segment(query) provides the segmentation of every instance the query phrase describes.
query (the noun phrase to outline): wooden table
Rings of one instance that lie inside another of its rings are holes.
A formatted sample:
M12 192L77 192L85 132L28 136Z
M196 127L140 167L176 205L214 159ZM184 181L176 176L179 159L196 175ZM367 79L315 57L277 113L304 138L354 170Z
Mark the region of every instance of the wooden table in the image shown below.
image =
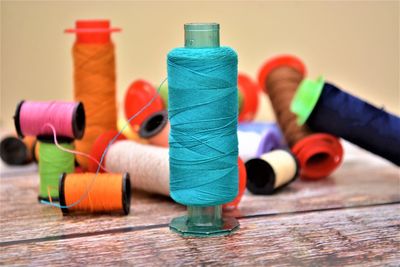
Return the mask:
M400 265L400 174L398 168L368 153L347 144L345 163L329 178L315 182L296 181L274 196L256 196L246 193L239 209L229 213L239 219L240 229L232 236L208 238L183 238L169 230L168 224L172 218L185 213L185 208L165 197L133 191L130 216L90 215L78 215L63 216L57 208L41 205L37 202L38 186L38 176L35 172L18 170L3 172L0 182L0 203L1 207L0 232L0 264L5 265L149 265L245 265L249 266L270 265L322 266L331 265Z

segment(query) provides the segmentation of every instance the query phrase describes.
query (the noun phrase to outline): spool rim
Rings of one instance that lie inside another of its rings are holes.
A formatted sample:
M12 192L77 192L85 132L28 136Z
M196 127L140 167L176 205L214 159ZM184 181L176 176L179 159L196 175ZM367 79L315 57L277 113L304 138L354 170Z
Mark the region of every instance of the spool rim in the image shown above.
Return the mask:
M274 190L274 186L276 178L276 174L274 170L271 165L267 162L259 158L255 158L250 160L245 163L247 175L247 183L246 188L252 193L258 195L266 195L271 194ZM264 183L261 185L259 177L263 177L261 179ZM266 177L266 179L263 178ZM268 178L267 176L268 173Z
M325 82L323 76L319 76L315 81L310 79L303 79L298 88L293 98L290 106L290 110L297 115L297 121L298 125L303 125L307 120L314 109L319 99L324 87Z
M153 137L161 132L167 124L168 122L168 115L167 111L163 110L163 111L156 112L152 114L146 119L143 121L140 127L139 132L139 136L145 139L147 139ZM159 121L156 119L158 118L162 119ZM153 127L152 128L154 122L155 126ZM148 128L151 127L151 129Z
M14 117L14 122L15 128L17 133L20 138L23 138L24 136L21 129L20 120L20 113L22 106L25 101L26 100L21 100L17 105L17 106Z
M24 142L20 139L13 136L9 136L0 141L0 156L2 160L6 163L10 165L22 165L28 163L27 158L28 155L29 157L29 152ZM13 151L17 151L17 153L11 153L9 152L10 148Z
M338 138L328 134L324 134L313 134L304 138L298 142L293 146L292 151L296 156L299 162L301 171L300 169L301 178L306 179L314 180L323 178L330 175L340 164L342 162L343 154L343 148ZM309 160L314 156L319 154L324 154L329 157L323 160L324 162L322 166L317 169L314 167L310 167Z
M68 208L65 208L66 205L65 196L65 191L64 193L65 185L66 174L65 172L61 174L59 178L59 200L60 206L65 206L60 208L63 214L64 215L68 214L69 212Z
M124 215L128 215L130 211L131 193L131 185L129 172L128 174L127 172L123 174L122 179L122 201L123 211Z
M85 131L86 119L84 106L82 102L78 102L75 106L73 110L72 121L72 126L73 132L75 139L81 139L83 136Z
M258 78L259 85L263 90L264 88L264 92L268 94L268 89L266 84L267 82L268 77L271 73L271 72L277 68L282 67L289 67L294 69L302 74L302 76L305 76L307 71L306 72L306 67L302 61L302 60L293 55L280 55L266 61L262 66L259 71Z
M55 144L54 140L54 136L44 135L38 135L37 138L37 140L43 143L46 143ZM60 144L66 143L71 144L74 140L73 138L62 136L56 136L57 142Z

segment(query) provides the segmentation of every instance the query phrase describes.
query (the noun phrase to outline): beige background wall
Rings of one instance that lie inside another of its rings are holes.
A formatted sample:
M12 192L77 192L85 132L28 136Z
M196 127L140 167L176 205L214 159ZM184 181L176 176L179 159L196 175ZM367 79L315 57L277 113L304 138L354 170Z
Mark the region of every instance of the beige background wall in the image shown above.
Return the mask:
M12 129L12 118L17 102L22 99L37 100L72 99L72 69L71 48L75 37L63 34L63 29L74 26L75 19L86 18L110 18L113 25L123 27L123 33L113 35L117 50L118 93L120 101L131 80L145 78L157 85L166 75L165 59L168 51L183 44L183 23L188 22L219 22L221 26L221 40L223 44L234 47L239 55L239 69L255 77L260 66L267 58L280 53L293 53L304 59L311 77L321 74L349 91L400 115L399 91L399 2L360 2L249 2L127 2L105 1L78 2L74 1L14 2L1 1L1 126Z

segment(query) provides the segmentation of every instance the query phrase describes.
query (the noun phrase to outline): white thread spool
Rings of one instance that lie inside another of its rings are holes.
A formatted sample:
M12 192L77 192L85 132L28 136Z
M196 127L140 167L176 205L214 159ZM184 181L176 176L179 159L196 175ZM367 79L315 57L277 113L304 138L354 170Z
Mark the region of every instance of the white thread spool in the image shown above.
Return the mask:
M298 165L296 159L290 152L283 150L275 150L268 153L264 154L259 158L252 159L246 162L247 179L247 189L254 194L272 194L278 189L283 187L293 181L297 177L298 171Z
M132 188L169 196L169 149L136 143L132 141L125 140L123 141L119 141L111 145L106 155L105 165L107 170L111 172L120 173L129 172L131 179L131 184Z

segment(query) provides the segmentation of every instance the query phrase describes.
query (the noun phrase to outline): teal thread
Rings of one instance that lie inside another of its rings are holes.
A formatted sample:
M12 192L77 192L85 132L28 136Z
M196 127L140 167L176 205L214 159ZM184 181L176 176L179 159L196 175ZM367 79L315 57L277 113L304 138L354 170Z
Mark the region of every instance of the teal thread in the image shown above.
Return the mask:
M238 168L237 164L238 156L237 126L238 108L237 71L237 53L229 47L221 47L217 48L175 48L168 55L167 63L168 67L168 94L169 104L168 111L171 128L169 139L170 151L170 188L171 196L176 202L190 206L211 206L220 205L231 201L236 197L238 188Z

